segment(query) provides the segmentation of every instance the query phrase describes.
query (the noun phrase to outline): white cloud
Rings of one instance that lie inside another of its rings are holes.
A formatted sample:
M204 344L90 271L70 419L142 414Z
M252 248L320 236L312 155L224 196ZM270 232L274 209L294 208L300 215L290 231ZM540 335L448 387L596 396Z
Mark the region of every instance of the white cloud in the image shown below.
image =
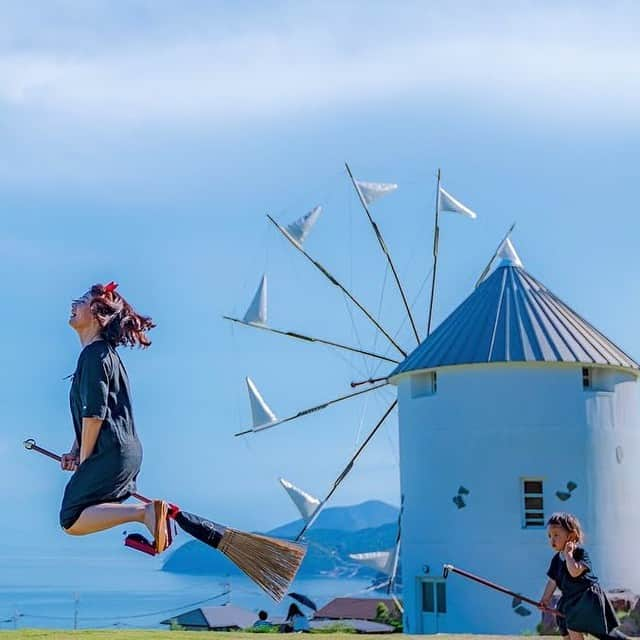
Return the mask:
M0 53L0 102L14 112L43 112L80 122L111 124L171 124L224 127L233 122L287 117L303 110L336 110L351 105L413 100L430 108L454 104L557 120L598 119L634 121L640 104L639 44L630 35L635 17L608 9L580 11L529 7L483 15L471 7L455 14L435 13L418 5L393 14L391 4L360 17L352 4L345 9L336 7L320 13L317 6L304 13L274 9L274 22L246 19L250 27L216 30L207 15L192 33L181 24L173 33L159 27L126 31L109 47L109 39L97 34L91 45L81 28L78 32L78 47L69 46L69 32L64 44L49 41L40 48L15 46Z

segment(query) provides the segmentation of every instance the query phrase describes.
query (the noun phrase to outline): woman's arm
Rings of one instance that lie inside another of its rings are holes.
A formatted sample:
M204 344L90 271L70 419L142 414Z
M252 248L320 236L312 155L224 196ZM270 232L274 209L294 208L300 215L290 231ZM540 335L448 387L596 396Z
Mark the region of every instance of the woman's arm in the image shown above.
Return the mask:
M108 354L103 347L92 345L82 357L80 372L79 394L82 407L82 432L80 442L80 464L87 460L94 451L101 427L108 413L108 402L111 368L111 364Z
M102 419L96 418L82 418L82 433L79 463L82 464L93 453L103 421Z
M557 586L555 580L549 579L546 586L541 599L541 605L548 606L555 591Z

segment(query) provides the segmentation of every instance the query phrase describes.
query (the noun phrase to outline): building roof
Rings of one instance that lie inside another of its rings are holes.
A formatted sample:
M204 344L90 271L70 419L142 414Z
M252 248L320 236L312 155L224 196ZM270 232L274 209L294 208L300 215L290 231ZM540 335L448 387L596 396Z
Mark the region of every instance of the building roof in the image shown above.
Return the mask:
M376 617L376 611L378 603L384 603L391 614L398 617L401 615L393 599L389 598L359 598L343 597L341 598L335 598L315 613L314 619L318 619L323 618L337 620L357 619L374 621Z
M610 365L638 370L639 366L635 361L526 271L510 244L513 255L505 254L495 271L485 280L401 363L392 372L389 377L413 371L466 364L517 362L553 362Z
M187 627L195 627L213 629L220 629L235 628L242 629L251 627L257 619L257 614L251 611L232 605L224 605L220 606L215 606L203 607L183 613L161 622L161 624L170 624L175 621L179 625Z

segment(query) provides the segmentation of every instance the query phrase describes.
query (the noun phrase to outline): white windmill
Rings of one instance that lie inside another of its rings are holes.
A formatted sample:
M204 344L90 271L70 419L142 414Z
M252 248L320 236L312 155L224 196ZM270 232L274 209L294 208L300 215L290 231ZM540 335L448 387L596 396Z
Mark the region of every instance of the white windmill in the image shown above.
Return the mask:
M307 251L304 245L312 225L316 222L321 209L317 206L306 215L284 227L271 216L267 217L291 244L300 253L352 302L399 353L403 360L323 338L314 337L297 332L269 327L264 319L254 321L255 313L248 313L243 320L225 316L234 322L301 340L319 343L365 355L397 366L393 373L395 377L412 357L382 325L336 277ZM457 213L469 218L476 218L475 213L455 198L441 186L439 171L436 193L432 280L427 339L423 342L415 322L406 296L380 229L371 216L370 205L379 198L394 191L398 185L386 183L375 183L356 180L347 165L348 174L389 266L402 299L419 350L434 341L429 336L436 284L436 275L440 229L439 214L446 211ZM368 444L396 407L398 400L393 400L352 456L323 499L314 498L286 481L281 482L300 510L305 524L296 539L301 539L315 521L322 508L331 498ZM361 384L369 384L366 389L349 393L279 419L258 402L260 409L257 421L255 410L253 425L237 434L242 435L260 431L304 416L342 401L386 386L390 382L388 376L352 384L352 388ZM371 551L363 554L354 554L353 560L369 564L388 574L392 580L398 565L400 542L399 537L395 548ZM416 599L415 590L405 591L405 622L409 630L426 632L430 629L415 622L422 617L416 611L416 604L407 601ZM402 521L403 539L402 561L411 557L411 546L405 543L415 535L415 530L407 529L406 515ZM466 506L465 497L470 491L461 485L453 508L459 512ZM405 483L405 460L401 457L401 480L403 497L407 487ZM412 585L415 581L413 566L406 575L406 583ZM251 389L253 407L259 394L255 388ZM401 444L406 438L403 434L404 416L400 422ZM257 307L255 298L250 308ZM503 251L503 242L497 253ZM411 460L411 455L405 454L406 459ZM266 312L258 317L266 318ZM435 389L435 375L432 379ZM422 577L422 564L419 573Z

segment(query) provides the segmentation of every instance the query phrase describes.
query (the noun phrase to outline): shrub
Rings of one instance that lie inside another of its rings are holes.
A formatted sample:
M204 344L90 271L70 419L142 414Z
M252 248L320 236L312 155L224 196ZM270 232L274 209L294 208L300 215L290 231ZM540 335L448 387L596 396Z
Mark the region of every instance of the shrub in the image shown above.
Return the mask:
M385 603L379 602L376 607L376 614L375 621L384 624L394 627L394 631L402 631L402 619L391 613Z
M169 629L172 631L180 631L184 630L184 627L178 623L176 618L172 618L169 623Z

